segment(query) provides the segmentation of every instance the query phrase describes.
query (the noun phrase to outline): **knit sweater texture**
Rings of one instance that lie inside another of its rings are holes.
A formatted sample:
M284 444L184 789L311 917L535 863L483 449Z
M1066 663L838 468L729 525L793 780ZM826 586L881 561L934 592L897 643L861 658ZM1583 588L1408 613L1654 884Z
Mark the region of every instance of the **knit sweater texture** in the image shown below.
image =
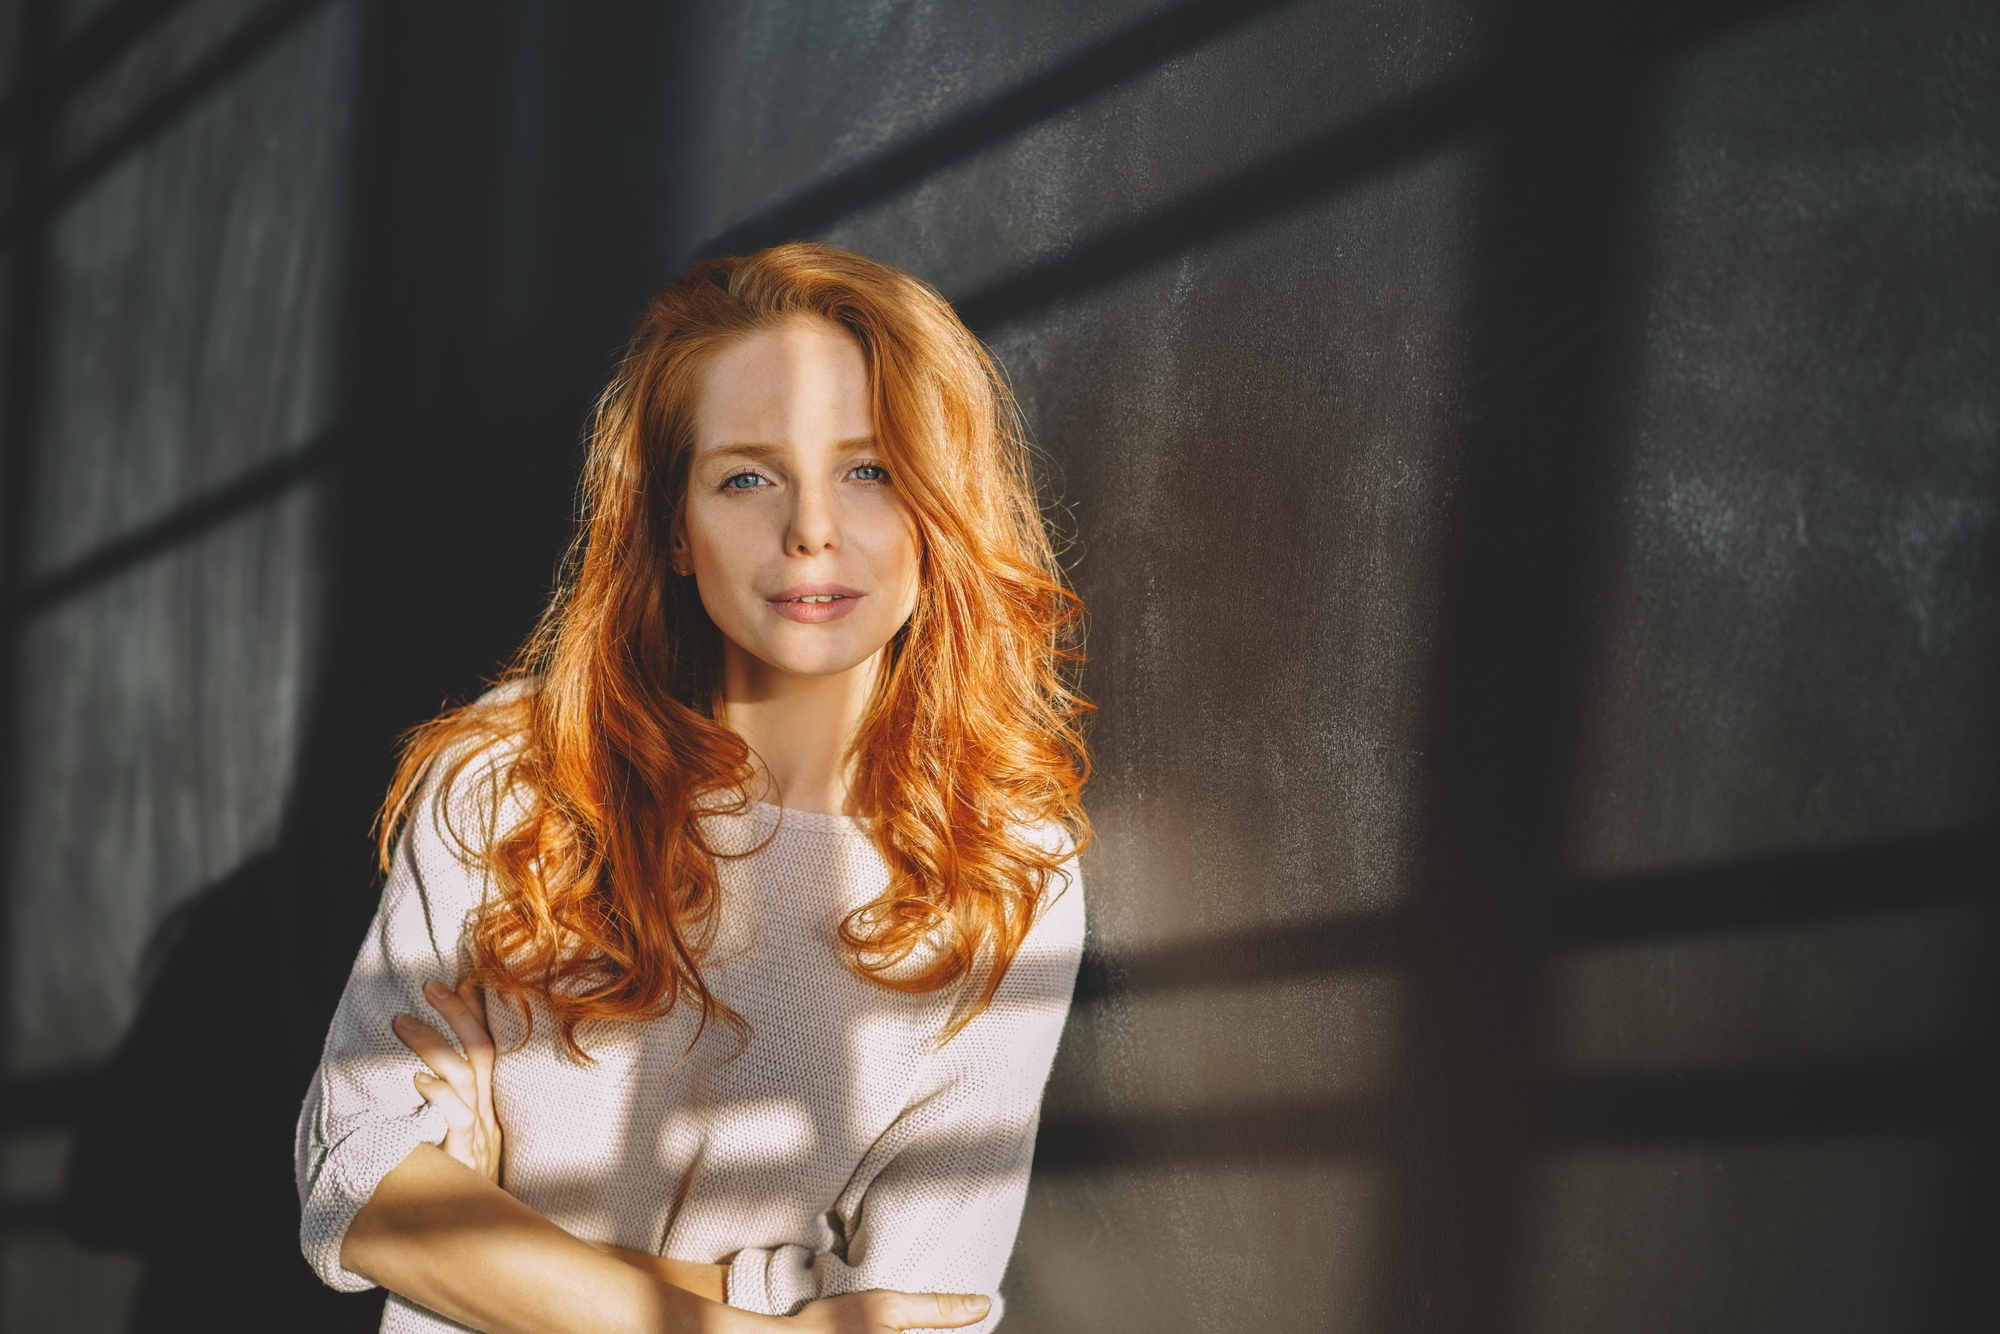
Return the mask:
M782 1316L819 1297L870 1289L991 1294L995 1305L976 1330L990 1330L1004 1313L998 1290L1023 1208L1041 1096L1067 1010L1083 939L1083 895L1073 856L1052 883L1018 957L989 1007L946 1043L953 993L903 994L858 976L837 941L838 922L884 890L889 876L863 820L761 806L714 821L712 846L749 855L718 859L722 893L704 981L749 1024L748 1038L683 1006L661 1020L588 1025L580 1034L591 1061L567 1053L546 1010L488 1006L496 1045L495 1102L504 1133L503 1187L577 1237L698 1263L727 1263L730 1305ZM411 1083L422 1064L391 1032L393 1018L407 1012L450 1035L420 990L431 977L454 983L470 970L467 928L491 882L459 838L510 821L509 800L492 801L494 761L481 757L444 793L428 788L401 841L379 908L344 991L298 1123L296 1167L304 1254L324 1281L342 1291L371 1286L338 1261L346 1230L382 1178L420 1142L442 1143L447 1125ZM392 1294L381 1329L405 1334L463 1328ZM1069 843L1052 827L1038 832L1051 851Z

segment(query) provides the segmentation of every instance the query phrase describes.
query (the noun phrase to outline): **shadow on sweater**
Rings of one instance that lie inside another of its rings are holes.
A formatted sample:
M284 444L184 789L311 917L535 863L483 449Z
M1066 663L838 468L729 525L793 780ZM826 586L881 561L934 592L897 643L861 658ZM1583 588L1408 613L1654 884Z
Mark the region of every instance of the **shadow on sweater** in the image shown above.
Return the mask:
M326 958L325 899L312 893L315 876L276 851L254 858L168 917L150 948L150 976L138 1016L79 1116L65 1201L66 1222L84 1245L138 1255L146 1266L128 1329L134 1334L236 1329L332 1334L374 1330L380 1323L383 1293L339 1294L324 1287L299 1254L297 1199L292 1175L294 1122L349 960ZM305 931L302 915L318 903L319 931ZM335 932L345 950L350 933Z

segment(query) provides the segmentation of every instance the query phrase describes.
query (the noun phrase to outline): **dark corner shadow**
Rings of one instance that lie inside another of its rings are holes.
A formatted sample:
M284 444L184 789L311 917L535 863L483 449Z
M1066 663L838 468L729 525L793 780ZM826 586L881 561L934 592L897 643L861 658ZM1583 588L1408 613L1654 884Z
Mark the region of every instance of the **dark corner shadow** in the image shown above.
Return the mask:
M139 1015L79 1106L62 1215L73 1236L88 1247L137 1255L146 1267L128 1329L134 1334L188 1330L281 1329L309 1334L344 1334L377 1328L382 1294L337 1294L323 1286L302 1259L298 1243L298 1206L291 1173L293 1124L317 1057L326 1015L325 980L297 957L302 871L295 857L279 850L254 857L174 912L157 932Z
M1173 58L1299 0L1183 0L1083 49L1046 70L831 178L736 224L698 247L694 258L746 252L817 233L839 219L889 197L947 167Z

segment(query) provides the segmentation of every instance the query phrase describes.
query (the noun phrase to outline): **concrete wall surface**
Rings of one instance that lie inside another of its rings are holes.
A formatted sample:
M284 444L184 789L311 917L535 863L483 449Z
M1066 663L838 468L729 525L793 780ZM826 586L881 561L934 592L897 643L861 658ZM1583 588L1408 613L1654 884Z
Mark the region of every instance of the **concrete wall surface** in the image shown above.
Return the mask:
M318 1292L288 1247L288 1120L371 903L363 833L396 730L473 691L529 625L568 533L579 424L645 294L693 258L816 236L907 268L951 298L1008 371L1090 616L1085 690L1096 703L1087 960L1049 1094L1003 1328L1018 1334L1281 1330L1851 1334L1990 1327L1996 1189L1996 811L2000 782L2000 6L1985 0L1703 0L1644 13L1556 0L681 0L99 0L0 4L4 434L5 1089L0 1089L0 1329L372 1328L377 1306ZM204 1103L161 1113L162 1156L106 1111L173 1080L252 1084L227 1126Z

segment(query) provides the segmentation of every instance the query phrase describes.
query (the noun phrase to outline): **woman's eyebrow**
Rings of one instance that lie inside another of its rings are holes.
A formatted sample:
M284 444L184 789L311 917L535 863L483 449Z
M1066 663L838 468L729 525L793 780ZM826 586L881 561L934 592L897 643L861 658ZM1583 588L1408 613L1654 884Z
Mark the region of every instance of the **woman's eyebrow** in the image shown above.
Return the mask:
M704 460L728 457L764 460L786 452L782 447L770 444L751 442L724 442L700 450L700 458ZM880 443L876 435L870 434L836 442L833 448L838 451L848 451L877 448Z
M760 460L769 458L783 452L775 445L747 442L727 442L710 447L701 451L701 456L704 460L725 457L739 457Z

